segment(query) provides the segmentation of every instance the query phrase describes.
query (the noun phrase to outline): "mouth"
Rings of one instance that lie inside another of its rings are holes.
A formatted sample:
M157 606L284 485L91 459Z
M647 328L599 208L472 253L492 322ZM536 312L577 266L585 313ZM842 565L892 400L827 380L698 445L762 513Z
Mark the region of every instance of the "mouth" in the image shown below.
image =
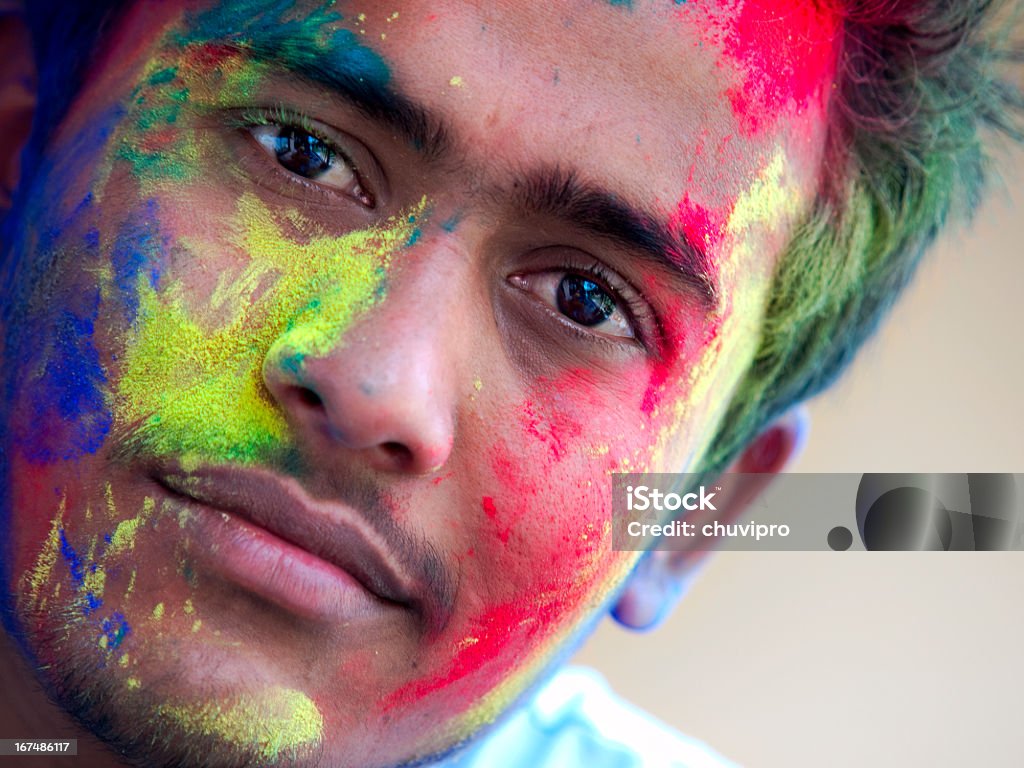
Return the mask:
M160 467L150 475L171 499L189 510L196 529L199 556L207 555L207 565L232 581L287 610L315 620L350 620L372 616L393 608L415 610L419 602L420 587L398 556L398 549L362 513L340 502L312 497L294 478L282 477L262 468L208 467L186 472L177 467Z

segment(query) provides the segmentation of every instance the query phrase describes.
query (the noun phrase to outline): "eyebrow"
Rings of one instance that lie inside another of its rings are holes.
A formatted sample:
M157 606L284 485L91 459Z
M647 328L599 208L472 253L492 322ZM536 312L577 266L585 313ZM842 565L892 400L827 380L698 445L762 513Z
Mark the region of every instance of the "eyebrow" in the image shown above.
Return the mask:
M446 122L402 94L391 88L377 76L364 75L358 68L330 66L323 56L305 55L294 50L295 46L281 47L273 41L258 39L245 46L229 40L217 40L219 45L255 61L277 63L293 74L318 85L325 86L367 117L392 130L427 159L434 160L452 154L451 130Z
M567 221L585 232L638 254L642 259L656 267L667 268L697 293L707 311L716 309L719 302L719 290L712 276L710 260L706 251L681 233L677 234L652 214L628 203L614 193L593 184L581 181L578 174L558 166L527 174L514 187L514 198L519 207L532 213Z
M565 221L584 232L630 251L652 266L668 270L696 293L706 311L715 311L719 302L719 290L712 276L710 259L705 249L681 232L675 232L653 214L628 203L615 193L580 179L578 173L556 166L525 174L512 187L512 197L518 208L531 213ZM292 73L327 88L370 119L392 130L411 145L427 160L437 160L454 154L453 132L444 119L397 91L381 78L365 76L356 68L329 66L321 56L297 55L295 51L262 39L246 46L220 39L220 44L252 59L277 63Z

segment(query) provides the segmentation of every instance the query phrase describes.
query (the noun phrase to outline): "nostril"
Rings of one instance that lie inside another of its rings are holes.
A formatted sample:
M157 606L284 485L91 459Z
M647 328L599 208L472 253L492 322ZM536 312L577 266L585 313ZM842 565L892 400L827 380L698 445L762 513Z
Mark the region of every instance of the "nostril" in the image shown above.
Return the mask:
M412 451L405 444L395 441L388 441L382 443L380 447L389 457L397 463L403 466L407 465L412 461L413 457Z
M323 408L323 402L320 396L313 390L304 387L298 389L298 397L302 404L311 408Z

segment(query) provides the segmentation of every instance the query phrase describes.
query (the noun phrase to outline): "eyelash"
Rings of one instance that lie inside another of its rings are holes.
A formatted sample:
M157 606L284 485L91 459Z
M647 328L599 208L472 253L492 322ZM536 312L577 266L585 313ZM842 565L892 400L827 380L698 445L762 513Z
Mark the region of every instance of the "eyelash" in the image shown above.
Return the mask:
M563 272L567 274L578 274L591 278L612 296L620 310L625 313L635 335L631 341L648 351L656 350L658 346L657 341L660 335L660 324L649 304L640 297L636 290L617 274L600 263L596 262L585 263L577 259L570 259L568 263L553 271ZM621 347L624 339L588 329L551 310L570 330L586 340L612 346Z
M364 176L359 167L348 152L339 146L339 142L326 131L318 127L314 120L305 113L283 105L275 105L267 108L248 108L230 119L229 126L240 131L246 131L259 126L277 126L299 130L306 133L327 145L337 158L348 165L356 179L359 187L364 190L368 189ZM328 198L335 198L339 195L345 195L339 190L335 190L282 169L289 182ZM371 210L376 207L376 198L372 193L366 192L370 202L357 201Z

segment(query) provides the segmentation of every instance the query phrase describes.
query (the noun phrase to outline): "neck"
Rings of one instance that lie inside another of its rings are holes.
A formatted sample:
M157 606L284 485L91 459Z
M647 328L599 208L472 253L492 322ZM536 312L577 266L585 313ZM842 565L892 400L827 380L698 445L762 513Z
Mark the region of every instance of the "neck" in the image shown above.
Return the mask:
M48 698L34 671L11 638L0 628L0 679L4 680L5 695L0 698L0 738L37 739L78 739L78 756L74 760L76 768L108 768L126 764Z

